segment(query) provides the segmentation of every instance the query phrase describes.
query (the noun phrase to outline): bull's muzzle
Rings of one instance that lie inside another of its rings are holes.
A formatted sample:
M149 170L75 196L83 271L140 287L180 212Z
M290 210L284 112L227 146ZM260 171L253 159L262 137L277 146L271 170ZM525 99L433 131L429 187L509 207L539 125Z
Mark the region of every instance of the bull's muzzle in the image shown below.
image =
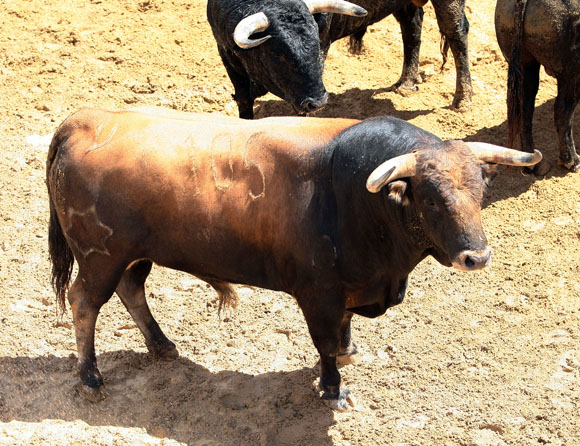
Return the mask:
M318 110L322 108L327 104L328 100L328 93L325 91L324 95L317 99L313 98L307 98L302 101L299 106L299 112L304 113L310 113Z
M483 250L479 251L467 250L461 252L452 263L453 267L463 271L473 271L485 268L487 266L491 263L491 257L492 249L488 246Z

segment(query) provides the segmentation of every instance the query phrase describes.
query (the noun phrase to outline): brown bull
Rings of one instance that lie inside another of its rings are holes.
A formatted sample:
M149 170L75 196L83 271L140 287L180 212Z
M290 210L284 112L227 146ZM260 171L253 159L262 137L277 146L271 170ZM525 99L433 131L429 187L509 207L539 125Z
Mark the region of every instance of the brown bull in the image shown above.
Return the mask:
M472 271L489 265L491 252L481 225L481 201L490 163L533 165L542 157L479 143L447 142L397 118L375 118L360 122L346 119L278 118L250 121L217 116L159 111L108 112L99 110L81 110L63 122L53 137L47 161L47 183L50 199L49 249L53 265L53 284L62 307L75 259L79 272L68 293L76 332L81 394L93 401L104 397L103 379L97 367L94 345L95 325L100 308L116 291L144 335L148 349L160 357L177 357L175 345L163 334L146 304L144 284L153 263L193 274L215 287L221 303L235 303L235 292L230 282L284 291L294 296L303 312L314 343L321 356L321 386L324 398L336 409L347 409L350 401L347 389L341 390L336 358L357 353L350 336L350 321L353 313L375 318L403 300L409 272L428 254L443 264Z

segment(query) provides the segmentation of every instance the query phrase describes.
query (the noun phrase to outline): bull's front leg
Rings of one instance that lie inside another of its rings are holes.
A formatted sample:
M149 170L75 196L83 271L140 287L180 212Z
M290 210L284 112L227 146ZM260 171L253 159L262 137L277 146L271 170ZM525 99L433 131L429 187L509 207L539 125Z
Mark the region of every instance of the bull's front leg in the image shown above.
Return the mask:
M340 342L340 346L337 358L337 365L344 365L356 363L356 359L358 352L357 345L351 340L351 321L353 313L346 310L341 325Z
M445 40L444 49L444 54L448 45L452 52L455 61L456 71L456 88L452 106L453 108L460 109L467 107L472 103L472 96L473 92L469 67L468 54L468 39L469 23L465 14L465 0L433 0L433 4L435 11L440 31Z
M254 119L254 114L253 108L255 98L252 94L252 83L243 66L232 53L218 46L218 50L230 79L234 87L234 91L233 98L237 104L240 118L245 119Z
M323 392L322 398L333 410L344 411L354 407L354 402L348 389L341 387L341 377L337 367L337 357L341 349L341 339L344 316L345 316L344 299L340 300L339 293L325 296L311 296L307 299L297 299L303 312L314 344L320 355L320 364L321 370L320 387Z
M419 58L423 17L423 9L412 4L409 5L397 11L393 14L399 23L401 28L404 54L404 59L402 73L398 81L388 88L389 91L412 90L417 90L417 85L420 81L418 72Z

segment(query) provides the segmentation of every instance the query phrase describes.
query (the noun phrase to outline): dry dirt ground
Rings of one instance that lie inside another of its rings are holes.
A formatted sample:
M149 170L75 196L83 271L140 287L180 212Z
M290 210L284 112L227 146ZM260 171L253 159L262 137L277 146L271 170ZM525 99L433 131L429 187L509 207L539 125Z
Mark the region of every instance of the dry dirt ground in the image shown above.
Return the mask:
M47 253L48 205L44 182L44 166L50 135L68 114L84 105L117 109L155 104L185 111L221 112L237 116L232 89L205 18L205 2L194 0L3 0L0 13L0 182L2 228L0 232L0 445L534 445L580 445L580 174L567 173L555 165L558 157L552 110L557 87L543 71L535 118L536 143L554 167L545 178L525 177L518 168L502 169L485 199L484 224L495 255L492 266L473 274L456 272L427 259L412 272L405 302L377 320L354 318L353 335L362 352L359 364L342 367L343 380L359 402L354 412L334 413L318 399L318 359L299 309L289 295L240 286L241 305L230 320L218 320L215 293L196 278L157 267L148 282L149 303L161 326L178 347L181 357L173 362L157 362L148 355L141 335L116 296L102 309L95 346L110 397L97 405L85 401L74 392L76 350L70 310L60 319L50 286ZM371 28L365 39L366 51L359 57L348 56L345 41L332 46L324 75L331 102L319 115L363 118L384 114L396 115L447 139L460 138L506 144L505 64L496 42L493 24L493 1L468 0L467 13L471 23L470 56L475 95L472 109L459 113L450 109L455 80L453 61L440 73L439 36L431 5L426 7L421 66L424 82L417 92L403 96L385 90L399 77L402 61L400 30L392 17ZM271 95L257 102L257 117L292 114L290 107Z

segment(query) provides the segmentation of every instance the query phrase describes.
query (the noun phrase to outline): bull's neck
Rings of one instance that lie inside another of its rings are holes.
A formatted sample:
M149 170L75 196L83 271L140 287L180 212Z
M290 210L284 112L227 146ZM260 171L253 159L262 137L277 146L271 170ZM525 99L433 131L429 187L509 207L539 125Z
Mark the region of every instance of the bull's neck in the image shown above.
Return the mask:
M380 276L404 279L425 256L425 252L430 246L427 238L422 229L421 219L412 206L406 207L385 201L373 196L370 202L365 203L364 199L354 203L345 203L339 204L339 218L342 222L340 231L341 247L341 257L340 261L343 277L347 284L355 285L371 281L381 280Z

